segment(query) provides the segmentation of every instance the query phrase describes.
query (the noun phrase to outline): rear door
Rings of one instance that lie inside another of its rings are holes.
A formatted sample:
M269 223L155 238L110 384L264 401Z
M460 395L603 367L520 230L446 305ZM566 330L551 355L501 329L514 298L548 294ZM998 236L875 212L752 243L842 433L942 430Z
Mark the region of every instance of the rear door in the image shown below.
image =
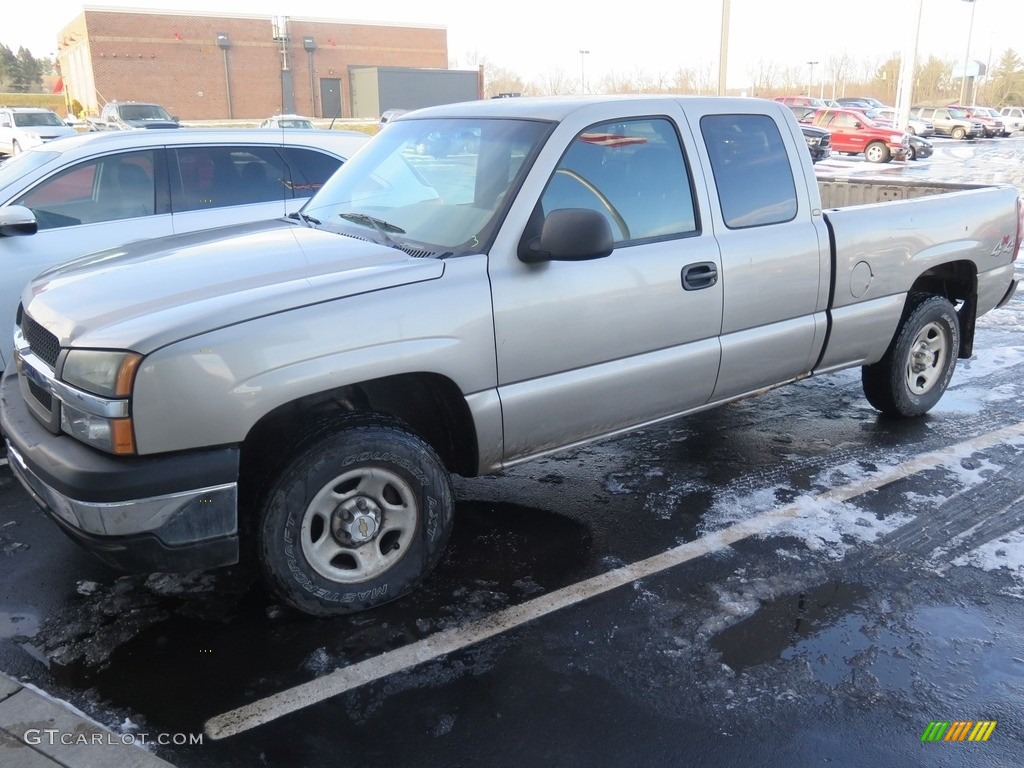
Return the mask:
M696 117L694 129L701 137L699 154L715 200L709 219L721 253L723 292L720 371L712 399L721 400L793 379L810 371L824 340L830 271L828 234L816 196L808 188L815 183L812 170L793 160L806 154L780 109L765 114L763 105L753 101L748 112L716 113L713 100Z

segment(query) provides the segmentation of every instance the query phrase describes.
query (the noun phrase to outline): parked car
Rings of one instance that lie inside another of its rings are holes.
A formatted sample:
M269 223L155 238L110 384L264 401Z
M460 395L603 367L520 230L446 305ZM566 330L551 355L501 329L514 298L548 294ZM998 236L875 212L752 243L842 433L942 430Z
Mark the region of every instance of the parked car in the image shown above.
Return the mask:
M1006 130L1002 118L997 114L993 116L982 107L962 105L950 105L950 108L959 110L965 114L970 119L979 121L982 125L984 137L989 138L1008 135L1009 132Z
M911 113L917 118L922 120L931 121L937 134L947 136L959 140L982 137L984 131L982 123L978 120L969 118L966 113L958 109L947 107L936 108L935 107L912 107Z
M826 106L825 102L821 99L809 96L788 96L776 97L774 100L790 107L805 107L822 108Z
M108 562L139 571L197 570L233 564L250 551L271 594L294 609L322 617L367 609L406 595L439 563L452 529L456 498L450 475L479 476L821 374L858 367L867 403L892 418L919 418L939 403L960 359L971 356L980 317L1013 299L1023 204L1011 185L938 192L900 185L908 199L870 204L894 193L890 182L817 181L789 111L761 98L663 97L484 100L427 108L384 129L291 220L258 222L94 254L44 273L26 287L16 329L17 359L0 382L0 424L8 438L9 468L64 532ZM424 133L480 132L479 153L466 163L419 157L409 151ZM838 187L859 201L840 208L822 192ZM75 580L80 562L69 561L64 579Z
M906 130L909 134L925 137L934 135L935 131L934 126L930 121L921 119L911 115L907 121ZM875 110L879 116L893 127L897 127L898 114L896 109L892 107L882 107Z
M14 155L32 147L40 145L58 138L74 135L77 131L50 109L30 107L0 107L0 154Z
M908 144L908 151L907 160L912 160L925 159L933 155L934 149L933 144L923 137L913 134L908 134L909 139Z
M132 241L281 216L295 212L369 137L361 133L243 129L197 129L177 132L86 133L49 143L22 153L0 165L0 222L17 222L32 235L0 238L0 326L13 321L21 288L41 269L94 250L116 246ZM11 344L6 333L0 336L0 359L10 360Z
M845 106L865 106L878 109L885 107L886 105L877 99L870 97L842 97L834 100L839 104Z
M858 110L844 108L840 109L818 109L808 122L831 131L831 151L853 154L864 153L865 159L870 162L879 163L905 159L909 154L909 137L905 132L877 124Z
M828 130L810 125L801 125L800 127L806 142L812 159L812 163L816 163L831 156L831 134Z
M171 116L160 104L140 102L108 102L103 108L98 119L89 120L90 130L125 130L176 129L181 127L177 116Z
M393 108L386 110L382 113L378 125L383 126L401 115L405 114L410 110Z
M292 114L286 114L284 115L275 115L263 121L260 125L261 128L295 129L308 130L316 130L315 126L309 118Z
M1014 106L1008 106L1000 109L999 113L1008 129L1011 133L1024 130L1024 107Z

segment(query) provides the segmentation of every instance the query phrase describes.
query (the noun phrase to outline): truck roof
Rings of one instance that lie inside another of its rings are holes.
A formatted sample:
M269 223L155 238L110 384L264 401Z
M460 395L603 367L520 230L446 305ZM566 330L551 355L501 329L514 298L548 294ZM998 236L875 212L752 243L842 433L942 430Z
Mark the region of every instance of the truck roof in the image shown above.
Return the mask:
M717 111L737 110L748 113L753 103L774 110L783 106L770 100L732 97L691 96L651 94L641 95L620 95L525 97L471 101L418 109L395 118L394 121L425 118L466 117L495 118L515 118L561 121L571 114L592 105L606 104L611 101L684 103L689 102L713 102Z

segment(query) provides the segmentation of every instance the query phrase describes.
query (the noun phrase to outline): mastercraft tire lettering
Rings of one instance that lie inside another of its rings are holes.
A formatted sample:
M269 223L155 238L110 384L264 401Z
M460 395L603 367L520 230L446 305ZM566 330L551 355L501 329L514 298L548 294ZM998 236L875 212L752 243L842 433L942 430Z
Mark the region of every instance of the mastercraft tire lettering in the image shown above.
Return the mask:
M449 475L432 447L398 424L379 417L353 415L340 417L303 444L293 459L278 474L260 503L259 560L267 585L273 593L289 605L308 614L328 616L366 609L395 599L411 591L437 563L452 529L453 499Z

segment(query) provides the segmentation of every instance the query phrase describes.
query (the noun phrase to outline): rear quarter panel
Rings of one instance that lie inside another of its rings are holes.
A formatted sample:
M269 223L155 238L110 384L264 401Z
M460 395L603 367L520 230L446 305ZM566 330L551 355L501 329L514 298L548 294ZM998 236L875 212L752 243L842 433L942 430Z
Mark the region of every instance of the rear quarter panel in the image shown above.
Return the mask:
M1009 286L1014 272L1009 253L1016 235L1016 190L1010 187L993 187L911 199L828 210L825 215L833 234L835 260L833 310L833 328L828 351L818 370L856 363L870 363L881 359L897 325L907 293L922 274L933 268L955 262L970 262L978 275L978 314L986 313L996 305ZM872 337L864 333L865 328L872 329Z

